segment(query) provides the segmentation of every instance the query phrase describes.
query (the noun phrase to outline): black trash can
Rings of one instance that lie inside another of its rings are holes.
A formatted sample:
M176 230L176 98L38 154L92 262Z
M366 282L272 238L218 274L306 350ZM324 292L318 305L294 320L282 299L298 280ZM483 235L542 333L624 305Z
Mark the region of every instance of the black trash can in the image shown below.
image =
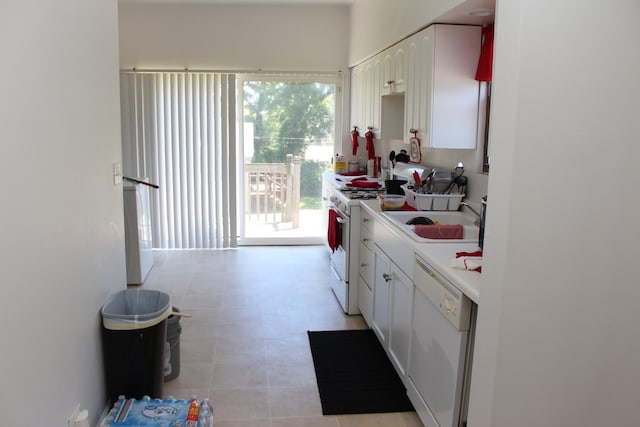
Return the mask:
M164 292L139 289L127 289L114 294L102 308L102 338L106 391L111 402L116 402L119 395L124 395L128 398L140 399L146 395L152 398L163 398L164 354L167 330L167 319L171 313L170 296Z
M167 340L165 347L164 382L168 382L178 377L180 372L180 334L182 330L182 321L180 316L171 314L167 320ZM179 313L180 311L175 305L172 310L173 313Z

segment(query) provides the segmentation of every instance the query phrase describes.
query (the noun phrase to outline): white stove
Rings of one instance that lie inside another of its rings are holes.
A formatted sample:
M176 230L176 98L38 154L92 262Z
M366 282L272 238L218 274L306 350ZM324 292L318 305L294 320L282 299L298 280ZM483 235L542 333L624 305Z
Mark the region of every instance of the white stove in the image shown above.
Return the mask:
M332 285L332 289L345 314L359 314L358 301L358 285L360 228L361 216L360 200L374 199L385 192L384 187L374 188L351 188L343 185L337 187L329 198L331 210L337 215L336 224L340 238L340 245L331 253L331 263L332 269L337 279Z

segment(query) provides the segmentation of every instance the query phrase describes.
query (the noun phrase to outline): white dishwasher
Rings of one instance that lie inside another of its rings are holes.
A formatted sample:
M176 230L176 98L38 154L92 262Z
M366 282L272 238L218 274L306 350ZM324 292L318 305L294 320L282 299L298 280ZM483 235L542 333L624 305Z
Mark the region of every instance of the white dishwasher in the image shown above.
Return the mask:
M415 257L414 278L415 287L412 332L412 337L408 370L408 395L425 427L458 427L466 424L467 391L469 378L473 336L470 332L476 306L459 290L438 273L422 258Z

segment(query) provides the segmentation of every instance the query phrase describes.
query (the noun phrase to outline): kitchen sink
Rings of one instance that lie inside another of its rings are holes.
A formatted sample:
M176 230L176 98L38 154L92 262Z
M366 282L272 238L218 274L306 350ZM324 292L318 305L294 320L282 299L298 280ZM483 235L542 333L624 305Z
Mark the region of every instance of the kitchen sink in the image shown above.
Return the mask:
M395 225L415 241L425 243L477 243L478 239L479 227L474 223L475 218L459 211L383 211L382 216L387 218ZM463 239L433 239L421 237L414 232L414 226L406 223L409 221L421 217L427 217L437 224L459 224L463 225Z

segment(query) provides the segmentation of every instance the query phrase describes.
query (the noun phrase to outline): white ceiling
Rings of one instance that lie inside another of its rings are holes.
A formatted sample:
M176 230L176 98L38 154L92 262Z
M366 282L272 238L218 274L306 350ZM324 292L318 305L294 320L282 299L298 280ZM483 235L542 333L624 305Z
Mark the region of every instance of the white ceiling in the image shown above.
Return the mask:
M438 17L437 22L444 23L472 24L481 25L490 23L494 21L495 4L496 0L466 0L457 7ZM302 4L324 4L347 5L366 0L119 0L120 3L157 3L176 4L215 4L238 5L243 4L247 5L251 4L255 5ZM468 13L477 10L488 10L492 12L490 16L473 16Z
M122 3L161 3L184 4L232 4L230 5L237 4L349 4L353 3L353 0L118 0Z

